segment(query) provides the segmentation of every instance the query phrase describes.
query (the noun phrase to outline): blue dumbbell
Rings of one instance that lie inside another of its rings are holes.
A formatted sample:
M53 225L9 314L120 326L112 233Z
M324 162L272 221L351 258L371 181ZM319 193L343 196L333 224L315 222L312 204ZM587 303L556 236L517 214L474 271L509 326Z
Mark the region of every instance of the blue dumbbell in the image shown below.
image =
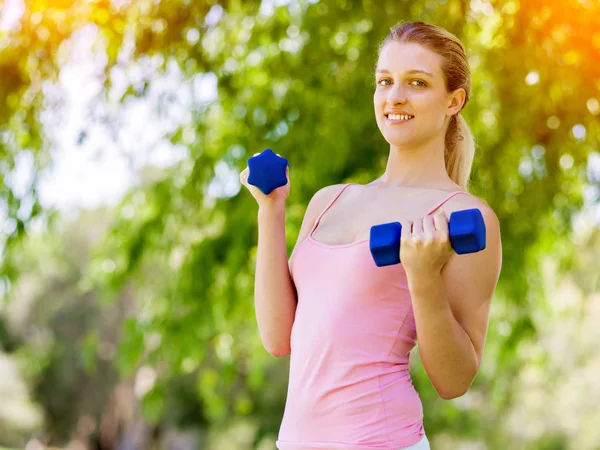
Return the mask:
M267 148L258 155L251 157L248 161L249 174L248 179L248 183L257 187L266 195L270 194L274 189L287 184L286 168L289 164L286 158L281 157L275 154L271 149Z
M483 217L479 208L451 212L449 223L449 236L452 247L457 254L474 253L483 250L486 245L486 232ZM399 222L392 222L371 227L370 234L370 250L375 262L378 267L396 264L400 263L400 240L402 227Z

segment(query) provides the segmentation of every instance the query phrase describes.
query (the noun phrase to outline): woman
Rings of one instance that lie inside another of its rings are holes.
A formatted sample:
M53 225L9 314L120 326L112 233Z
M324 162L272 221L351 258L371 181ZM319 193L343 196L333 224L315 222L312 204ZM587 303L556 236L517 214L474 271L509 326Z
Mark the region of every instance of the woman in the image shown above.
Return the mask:
M430 449L423 425L422 404L409 375L409 354L418 340L420 358L433 385L443 399L453 399L466 393L480 367L488 322L490 303L500 272L502 256L498 219L490 206L466 191L474 153L473 137L460 113L470 96L470 73L464 48L457 38L442 28L420 22L397 24L380 45L375 75L374 111L378 126L390 149L386 170L381 177L366 185L350 184L327 186L316 193L309 203L296 244L288 265L285 239L285 201L291 188L289 183L267 195L247 183L248 168L239 177L259 203L259 231L255 291L256 316L264 347L274 356L291 355L287 402L277 442L279 450L307 450ZM457 256L447 238L450 212L479 207L485 222L487 238L485 251ZM402 223L400 265L376 267L368 248L370 226L394 221Z

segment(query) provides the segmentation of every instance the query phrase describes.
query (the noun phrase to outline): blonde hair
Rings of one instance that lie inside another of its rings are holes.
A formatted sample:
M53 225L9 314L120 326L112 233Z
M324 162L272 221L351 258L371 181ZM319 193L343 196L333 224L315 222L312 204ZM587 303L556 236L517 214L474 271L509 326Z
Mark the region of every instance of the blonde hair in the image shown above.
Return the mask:
M465 101L461 110L466 106L470 97L471 83L471 75L465 49L463 45L458 38L443 28L422 22L399 22L392 28L390 33L381 43L378 50L378 56L386 44L392 41L420 44L439 55L442 59L441 69L444 76L447 91L450 92L462 87L466 93ZM451 179L463 189L468 190L468 185L475 152L475 139L466 121L460 112L452 116L446 131L445 142L445 164L447 172Z

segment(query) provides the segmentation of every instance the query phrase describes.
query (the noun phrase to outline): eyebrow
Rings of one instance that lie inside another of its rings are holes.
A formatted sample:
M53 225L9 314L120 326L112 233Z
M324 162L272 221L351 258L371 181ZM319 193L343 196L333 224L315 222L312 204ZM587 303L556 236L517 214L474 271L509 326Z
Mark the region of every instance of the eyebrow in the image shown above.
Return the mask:
M433 78L434 76L435 75L423 70L413 69L406 72L408 74L416 73L420 73L425 74ZM384 72L388 73L390 72L386 69L380 69L376 70L376 73L380 73Z

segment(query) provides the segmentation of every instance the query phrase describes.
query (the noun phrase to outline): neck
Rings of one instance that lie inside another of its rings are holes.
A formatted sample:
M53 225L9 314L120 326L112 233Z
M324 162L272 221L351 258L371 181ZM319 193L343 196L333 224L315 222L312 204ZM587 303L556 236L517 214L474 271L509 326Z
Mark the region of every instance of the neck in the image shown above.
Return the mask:
M417 147L413 145L409 147L391 145L385 173L375 182L383 187L420 187L445 189L450 188L460 188L449 176L445 168L444 153L444 143L436 142L424 143Z

